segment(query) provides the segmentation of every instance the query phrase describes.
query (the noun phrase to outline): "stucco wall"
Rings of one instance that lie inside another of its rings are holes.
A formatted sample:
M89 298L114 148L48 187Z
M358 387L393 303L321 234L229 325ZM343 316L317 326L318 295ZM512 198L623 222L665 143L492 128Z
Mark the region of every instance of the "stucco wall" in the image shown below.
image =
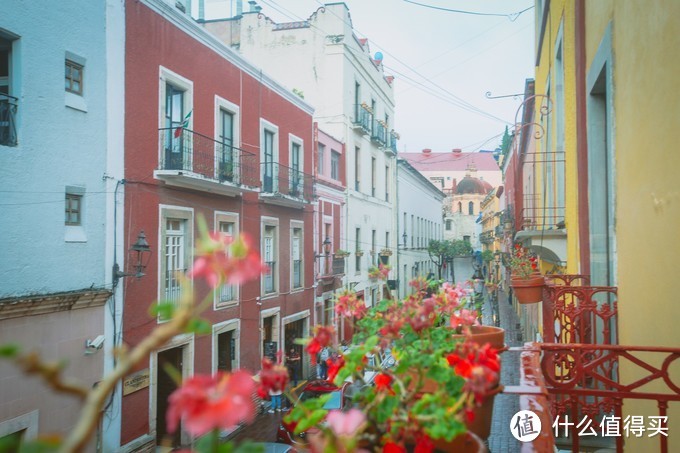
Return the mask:
M676 322L680 315L680 307L677 302L677 288L671 275L676 266L678 254L677 225L680 220L680 196L677 186L677 159L673 151L677 146L677 120L680 116L680 93L676 76L680 71L680 60L672 57L680 46L680 3L673 1L640 1L621 2L586 2L587 44L587 68L591 67L607 25L612 21L614 143L616 206L617 285L619 289L619 343L625 345L680 346ZM680 409L677 404L671 404L669 414L669 452L679 449ZM624 413L635 415L657 415L657 405L627 400L624 407ZM656 440L629 438L626 447L628 451L641 451L648 447L656 448ZM621 366L621 381L628 381L642 375L639 368L624 361ZM645 390L660 389L652 386L644 386ZM678 370L671 366L677 379Z
M49 362L65 360L64 376L74 379L85 388L90 388L101 379L103 357L106 352L103 348L92 355L85 355L85 346L87 339L91 340L104 333L104 307L98 307L4 320L0 324L0 344L13 343L20 344L23 352L38 351L43 359ZM0 364L0 429L3 421L15 418L37 409L39 414L37 430L39 434L68 434L74 426L81 407L79 400L72 396L59 395L49 389L39 377L28 377L10 361L2 360ZM86 451L94 451L93 444Z
M13 2L3 5L3 13L0 17L0 28L19 36L13 45L11 94L19 98L17 117L18 147L0 147L0 186L3 192L4 215L0 217L0 248L6 258L0 264L0 296L40 292L63 291L105 285L104 255L106 182L103 178L106 171L107 133L105 2L79 1L75 3L52 4L48 15L40 2ZM83 227L75 236L77 242L67 242L67 228L64 223L66 185L84 188ZM84 63L83 97L66 93L64 86L64 68L68 51Z

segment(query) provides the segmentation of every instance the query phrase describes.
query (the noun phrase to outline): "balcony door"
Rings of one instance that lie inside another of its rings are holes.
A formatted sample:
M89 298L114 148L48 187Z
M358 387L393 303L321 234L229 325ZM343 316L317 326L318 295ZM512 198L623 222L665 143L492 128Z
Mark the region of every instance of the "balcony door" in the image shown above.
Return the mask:
M181 128L184 118L184 92L170 84L166 84L165 122L164 126L165 130L164 144L165 150L165 169L184 169L185 153L184 141L182 139L186 134Z
M220 109L220 121L219 150L218 159L219 163L218 168L218 179L222 181L228 181L233 182L235 177L235 164L233 142L234 122L234 118L233 114L223 109Z
M264 130L264 146L263 191L269 193L273 192L274 164L273 146L274 144L274 133L270 131Z
M300 162L300 145L296 143L293 143L291 149L291 184L290 191L292 196L299 196L301 193L301 185Z

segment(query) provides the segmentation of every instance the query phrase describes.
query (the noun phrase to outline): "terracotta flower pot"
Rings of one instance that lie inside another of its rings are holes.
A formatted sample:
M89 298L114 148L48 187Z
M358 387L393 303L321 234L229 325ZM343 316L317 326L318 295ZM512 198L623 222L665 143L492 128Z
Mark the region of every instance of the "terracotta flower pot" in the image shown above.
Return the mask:
M542 302L543 296L543 289L545 285L545 278L539 274L537 275L533 275L527 278L512 277L511 284L515 296L520 304L526 304Z
M492 347L500 351L505 350L505 344L504 337L505 331L501 328L493 326L479 325L470 327L471 334L469 337L471 341L477 344L482 345L490 343ZM455 340L464 341L466 337L465 334L455 334L452 336Z

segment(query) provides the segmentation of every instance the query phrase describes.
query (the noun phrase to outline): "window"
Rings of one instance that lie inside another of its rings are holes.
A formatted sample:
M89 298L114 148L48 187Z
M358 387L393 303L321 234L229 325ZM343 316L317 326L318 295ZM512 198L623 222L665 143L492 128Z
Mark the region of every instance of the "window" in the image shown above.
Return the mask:
M462 213L462 203L460 202L458 202L458 212L461 213Z
M66 193L65 200L65 225L74 226L78 226L82 225L82 195Z
M372 189L371 194L374 198L376 195L376 177L377 179L376 172L376 158L372 156L371 161L371 177Z
M340 180L340 153L339 153L335 151L331 150L331 178L335 180Z
M470 242L470 236L466 235L463 236L463 241L469 244Z
M267 294L273 293L277 291L278 270L276 269L278 251L277 248L277 227L274 225L265 225L263 240L263 255L265 263L269 268L269 272L264 275L264 293Z
M414 246L414 237L416 234L414 218L414 215L411 215L411 248L415 247Z
M4 39L0 36L0 145L9 146L16 146L17 144L15 117L18 105L18 99L10 95L12 91L11 81L12 67L12 40Z
M319 175L323 175L324 171L324 161L325 147L322 143L318 143L318 166L317 170Z
M161 290L160 297L166 301L176 303L180 300L182 290L181 281L178 275L185 272L187 263L190 262L190 245L186 213L170 211L163 218L163 227L161 237L161 254L162 258L161 269ZM176 213L185 216L185 218L175 217Z
M390 180L389 176L390 174L389 170L389 166L385 166L385 201L389 201L390 197L389 196Z
M218 231L230 237L234 237L238 235L238 218L236 214L216 214L216 226ZM216 297L215 308L220 308L225 306L232 305L238 302L238 285L223 284Z
M216 339L217 345L217 369L220 371L229 372L237 370L238 358L236 350L236 330L232 329L218 334Z
M224 109L219 109L219 139L218 172L218 179L221 181L234 181L235 169L236 161L234 153L234 115L230 112Z
M360 180L360 168L361 170L360 163L361 153L359 147L355 147L355 189L356 191L360 191L361 187Z
M264 130L264 145L263 176L263 191L269 193L274 192L274 140L275 133L269 130Z
M474 204L471 200L468 205L468 211L469 215L474 215Z
M289 194L292 196L297 197L302 195L302 189L303 181L300 158L301 154L301 144L295 141L291 140L290 147L290 173Z
M372 230L371 241L371 253L372 257L371 260L373 265L376 265L376 254L377 256L376 247L376 230Z
M76 94L81 95L83 94L83 66L74 62L69 60L65 60L65 87L66 91Z
M302 258L303 254L302 249L303 245L302 228L293 228L292 231L291 251L292 269L292 288L297 289L303 287L303 277Z
M358 252L361 252L361 232L360 228L356 228L355 233L355 269L358 274L361 270L361 256L359 256Z
M355 81L355 90L354 94L355 94L354 100L355 104L355 122L358 122L360 117L361 91L361 84Z

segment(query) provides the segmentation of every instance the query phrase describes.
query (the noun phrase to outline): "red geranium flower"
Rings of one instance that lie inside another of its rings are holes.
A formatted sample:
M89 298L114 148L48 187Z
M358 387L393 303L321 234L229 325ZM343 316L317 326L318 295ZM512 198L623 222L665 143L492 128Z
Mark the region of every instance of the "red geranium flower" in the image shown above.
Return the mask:
M288 383L289 377L287 368L279 364L275 365L266 357L262 359L262 369L260 373L260 385L258 391L259 394L268 395L270 390L277 391L283 391Z
M180 420L184 422L184 428L194 436L200 436L216 428L229 429L244 421L250 422L254 420L255 408L251 397L255 387L254 382L251 375L244 371L237 371L232 374L219 373L213 376L197 375L187 380L169 396L169 408L166 415L168 430L173 433L177 428Z

